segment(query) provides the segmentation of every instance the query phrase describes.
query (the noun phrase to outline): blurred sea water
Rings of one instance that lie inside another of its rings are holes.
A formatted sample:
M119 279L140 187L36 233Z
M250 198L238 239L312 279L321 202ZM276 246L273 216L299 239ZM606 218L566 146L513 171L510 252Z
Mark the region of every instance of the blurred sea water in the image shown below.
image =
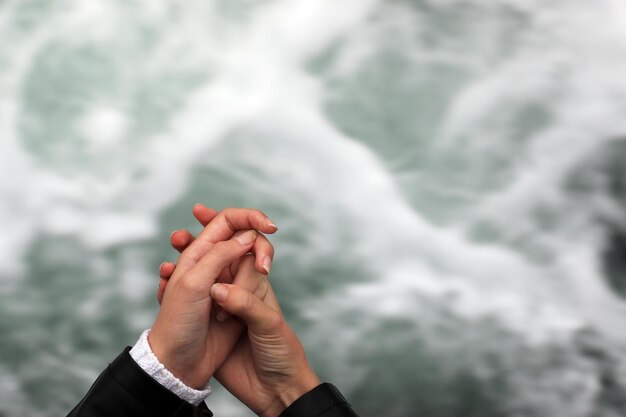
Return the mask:
M338 385L363 417L562 417L626 417L626 23L626 4L620 1L456 0L236 0L192 1L0 0L0 416L62 416L76 404L105 365L150 325L158 307L155 299L159 262L176 259L167 242L171 231L182 228L199 231L189 211L197 201L215 207L261 207L279 226L272 282L320 377ZM207 403L217 416L245 416L251 413L217 387Z

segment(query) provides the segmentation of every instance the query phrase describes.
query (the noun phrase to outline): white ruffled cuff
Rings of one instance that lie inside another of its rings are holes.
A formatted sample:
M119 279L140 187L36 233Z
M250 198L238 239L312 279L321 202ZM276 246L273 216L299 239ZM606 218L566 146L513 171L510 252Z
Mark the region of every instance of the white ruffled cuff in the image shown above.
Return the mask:
M211 391L211 387L209 383L201 390L194 389L186 385L161 364L150 348L147 337L151 329L147 329L141 335L138 341L130 351L130 355L141 368L159 383L182 399L194 405L198 405L210 395Z

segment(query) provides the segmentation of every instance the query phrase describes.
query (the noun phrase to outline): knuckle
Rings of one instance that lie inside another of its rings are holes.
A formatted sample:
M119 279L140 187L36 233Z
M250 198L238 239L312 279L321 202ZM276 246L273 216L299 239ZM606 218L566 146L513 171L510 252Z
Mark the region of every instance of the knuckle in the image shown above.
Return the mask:
M212 246L206 253L206 255L219 259L220 259L224 258L223 241Z
M254 217L265 216L261 210L252 208L249 208L247 209L250 217Z
M223 241L217 243L213 245L207 250L206 254L218 260L222 261L226 261L228 258L229 249L232 247L229 241Z
M186 251L181 254L177 264L177 266L182 266L183 268L192 266L197 263L200 259L199 253L195 251Z
M194 279L191 276L187 275L180 278L182 279L176 280L175 284L177 288L181 290L185 293L197 293L201 289L198 280Z
M215 217L219 217L219 220L224 222L228 228L232 231L236 231L237 230L231 220L231 217L234 216L235 212L233 208L227 208L223 210Z
M241 308L243 312L250 312L254 309L255 303L255 301L252 295L248 294L246 294L246 295L243 299L241 304Z

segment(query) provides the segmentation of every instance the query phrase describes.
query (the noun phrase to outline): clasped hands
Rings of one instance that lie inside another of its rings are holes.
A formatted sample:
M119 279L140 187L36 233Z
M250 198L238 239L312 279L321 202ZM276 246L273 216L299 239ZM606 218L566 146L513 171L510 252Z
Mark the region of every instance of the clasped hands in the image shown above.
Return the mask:
M262 211L251 209L226 209L219 212L199 204L193 207L193 214L205 228L196 238L187 231L173 232L170 242L181 254L176 264L167 263L161 264L161 279L157 296L161 307L148 338L152 351L164 366L187 385L194 388L202 388L213 377L256 414L265 417L276 417L294 401L321 383L308 363L301 343L286 321L267 277L273 255L273 247L264 235L276 232L277 228Z

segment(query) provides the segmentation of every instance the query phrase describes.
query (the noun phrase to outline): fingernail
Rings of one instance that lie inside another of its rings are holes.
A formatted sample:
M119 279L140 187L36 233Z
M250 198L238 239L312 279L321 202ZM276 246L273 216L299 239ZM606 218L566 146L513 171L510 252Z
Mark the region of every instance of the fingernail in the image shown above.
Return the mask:
M227 297L228 291L227 287L221 284L214 284L211 288L211 296L214 300L219 301L225 301L226 297Z
M167 262L162 262L159 266L159 270L161 270L164 266L166 263Z
M275 228L278 229L276 225L268 218L267 220L267 224L270 226Z
M257 232L253 230L250 230L234 238L241 244L241 245L246 246L254 242L255 241Z
M272 261L270 257L268 256L266 256L263 261L263 267L266 271L267 274L269 274L271 270Z
M171 240L174 234L178 232L178 230L173 231L170 235L170 240Z

